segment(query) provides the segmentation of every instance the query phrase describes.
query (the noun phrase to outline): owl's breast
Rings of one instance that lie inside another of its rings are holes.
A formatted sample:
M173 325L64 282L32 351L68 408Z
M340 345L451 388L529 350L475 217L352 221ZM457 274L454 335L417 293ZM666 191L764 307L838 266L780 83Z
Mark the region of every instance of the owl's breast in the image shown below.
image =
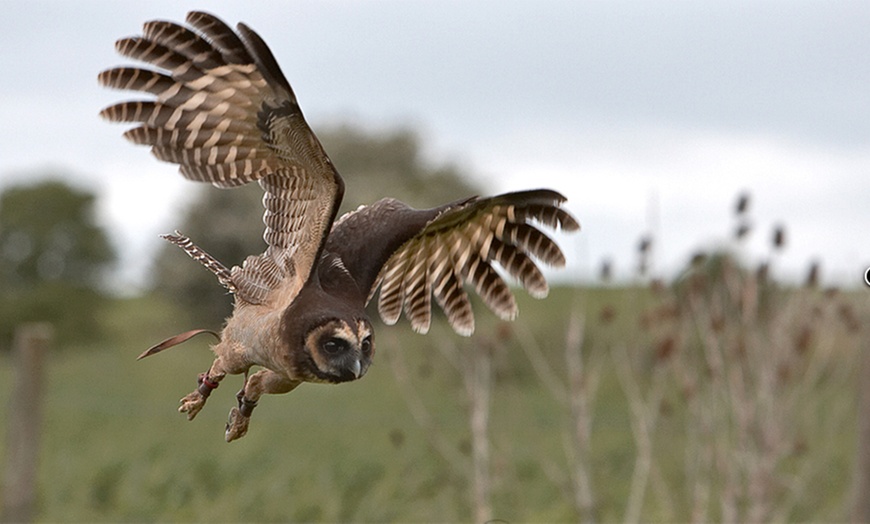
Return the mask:
M215 353L222 357L229 358L228 354L243 355L248 366L255 365L261 366L291 378L292 370L287 369L285 356L288 350L286 340L282 338L282 328L281 324L283 311L260 305L243 304L237 307L232 316L228 320L221 334L221 342L215 348Z

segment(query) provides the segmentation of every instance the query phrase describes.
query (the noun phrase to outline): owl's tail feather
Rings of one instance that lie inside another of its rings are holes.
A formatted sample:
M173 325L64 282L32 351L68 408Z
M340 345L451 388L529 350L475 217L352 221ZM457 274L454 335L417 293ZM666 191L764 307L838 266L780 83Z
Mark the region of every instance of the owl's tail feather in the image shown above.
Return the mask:
M197 261L217 277L218 281L231 292L235 293L237 289L233 281L231 271L229 270L215 258L194 244L189 237L183 235L177 230L172 234L165 234L160 237L181 248L192 258Z
M178 345L201 333L210 333L220 342L220 335L212 330L204 329L194 329L171 337L153 346L138 356L137 360L153 355L171 347Z

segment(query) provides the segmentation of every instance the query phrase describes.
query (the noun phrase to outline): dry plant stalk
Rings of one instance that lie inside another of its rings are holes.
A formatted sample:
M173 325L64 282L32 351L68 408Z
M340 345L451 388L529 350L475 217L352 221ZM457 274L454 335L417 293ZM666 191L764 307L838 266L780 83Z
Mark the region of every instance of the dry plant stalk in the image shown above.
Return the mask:
M779 224L772 233L770 258L753 271L741 268L731 253L697 254L687 272L670 287L651 280L651 293L638 289L633 304L652 303L639 313L640 330L620 333L618 341L607 348L629 406L636 459L623 519L632 522L645 518L644 511L655 507L657 518L703 522L783 521L795 518L795 510L829 469L829 452L822 443L832 441L850 414L848 408L827 405L818 393L850 379L863 338L860 317L847 295L819 291L819 264L812 262L804 288L780 286L773 276L787 240L785 227ZM683 479L665 478L658 463L673 450L674 441L659 422L661 412L677 411L684 419ZM751 231L748 195L743 195L735 208L738 221L733 247L738 248ZM639 249L642 269L652 240L645 236ZM601 324L609 322L616 314L612 306L602 307ZM529 352L534 369L544 369L534 352ZM650 486L656 499L645 498ZM642 282L651 277L639 269ZM685 515L674 511L675 506L684 508Z
M636 377L636 371L631 368L633 363L624 346L620 346L612 355L620 383L629 401L632 431L636 446L635 464L630 486L630 493L626 503L626 508L623 521L631 523L640 521L644 497L647 489L653 462L653 437L658 417L663 391L663 374L657 369L652 370L654 375L649 390L644 394Z
M415 422L423 431L430 445L456 473L464 475L467 470L463 457L447 439L441 430L415 388L401 351L394 352L386 352L385 358L389 360L395 378L402 392L402 396Z
M489 438L490 396L492 385L492 344L486 342L483 346L462 352L466 364L462 367L462 376L469 402L469 425L471 433L473 504L475 521L482 523L492 521L492 508L491 499L492 485L490 471L490 442Z
M592 419L590 407L599 375L593 372L591 384L585 368L582 353L585 324L583 318L579 313L579 308L575 308L576 313L570 317L565 343L565 360L568 377L568 399L572 425L572 429L569 433L575 452L569 455L570 459L573 499L575 510L584 521L591 522L595 520L595 501L590 472L589 450L590 446Z
M716 263L687 276L671 295L664 298L673 314L659 319L651 333L659 366L666 366L680 391L688 414L685 472L691 505L690 520L697 522L716 520L728 522L786 520L812 478L826 466L823 455L804 453L809 431L825 431L830 425L820 424L813 416L818 405L814 398L818 384L836 374L848 373L849 366L842 363L857 351L852 351L859 337L849 335L849 326L835 321L839 303L813 289L778 289L771 281L761 282L757 273L742 271L731 258L723 256ZM656 379L652 379L648 398L654 398ZM637 439L639 456L643 454L642 439Z
M521 348L539 379L557 403L562 405L569 423L563 436L566 466L541 458L544 471L555 484L564 488L566 498L571 501L576 515L584 522L596 522L598 510L595 498L591 471L590 446L592 427L592 409L604 361L599 355L590 355L584 346L585 327L584 304L579 300L573 308L565 331L564 363L565 376L554 370L534 336L524 325L518 325L515 330L518 335Z
M776 258L785 244L785 230L780 225L774 233L771 258L754 271L742 268L730 254L697 255L688 271L670 287L653 280L652 293L639 289L629 313L636 313L639 329L620 332L615 340L593 343L585 340L585 304L578 300L565 329L564 362L554 364L526 325L518 324L513 331L541 385L564 410L566 423L563 438L566 462L541 456L542 471L563 491L579 519L589 523L600 518L590 451L596 391L603 375L614 372L628 403L636 459L622 518L629 523L645 520L654 507L657 519L699 522L787 521L795 518L795 510L827 472L829 456L820 444L834 439L849 411L825 404L818 394L822 385L846 382L855 368L863 339L859 314L847 295L818 290L819 270L815 262L804 288L781 288L774 279ZM455 468L471 478L474 515L479 522L492 519L492 451L489 430L493 351L498 341L495 337L482 346L460 351L452 340L437 347L462 376L469 407L472 465L470 470L440 432L410 384L398 353L390 358L416 421L423 427L434 448ZM673 419L667 428L664 412L679 412L684 453L673 453ZM740 243L751 231L746 201L739 205L740 232L736 239ZM684 474L667 476L663 456L677 457ZM610 305L602 309L601 323L609 323L617 313ZM652 239L643 240L640 254L649 254ZM862 495L856 494L856 516ZM824 518L811 513L804 518Z
M492 521L492 508L491 449L489 431L491 407L490 397L492 386L492 362L494 347L493 342L486 340L478 347L460 349L452 339L446 337L436 346L442 354L459 372L463 381L469 408L469 426L472 459L470 469L467 462L449 441L443 429L439 426L414 387L401 352L392 352L389 357L393 372L411 414L415 421L423 430L431 446L451 467L459 475L470 478L472 487L470 502L476 523Z

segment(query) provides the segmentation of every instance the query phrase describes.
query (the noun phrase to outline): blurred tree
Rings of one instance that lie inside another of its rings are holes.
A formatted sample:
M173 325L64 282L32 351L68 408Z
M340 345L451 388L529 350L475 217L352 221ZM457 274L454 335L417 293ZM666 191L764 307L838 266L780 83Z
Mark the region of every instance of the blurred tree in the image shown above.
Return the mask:
M433 164L424 157L419 137L412 130L402 129L371 133L352 126L343 125L320 132L319 137L330 157L343 177L346 187L340 214L387 196L396 198L416 207L430 207L479 193L457 166L449 162ZM239 265L246 256L264 251L262 212L262 191L256 183L229 191L204 186L197 201L182 220L178 229L227 266ZM158 254L155 262L153 286L155 291L181 303L190 313L192 321L203 327L216 327L232 311L232 301L210 273L191 260L178 248L167 244Z
M355 209L362 204L369 204L387 196L395 198L419 208L434 206L480 193L480 189L471 180L455 163L449 161L434 165L425 159L419 136L410 129L399 129L376 133L366 132L353 126L343 125L328 130L319 138L345 181L346 189L340 214Z
M15 325L29 321L47 321L53 323L59 340L84 340L97 335L98 320L93 311L103 303L102 282L116 256L104 231L96 223L94 215L95 195L72 187L60 181L48 180L36 184L8 187L0 196L0 340L7 344Z

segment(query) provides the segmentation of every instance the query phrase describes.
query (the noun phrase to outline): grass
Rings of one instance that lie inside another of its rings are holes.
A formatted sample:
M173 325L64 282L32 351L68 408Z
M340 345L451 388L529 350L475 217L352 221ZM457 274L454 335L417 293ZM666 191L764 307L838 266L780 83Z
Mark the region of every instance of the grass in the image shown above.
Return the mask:
M669 369L656 359L656 334L637 328L644 311L659 303L651 291L635 288L592 288L584 290L555 289L543 303L517 293L521 315L508 329L477 303L478 333L470 339L459 339L438 323L427 337L412 334L406 323L394 328L378 327L376 363L361 382L339 386L305 385L287 395L263 398L246 437L229 445L223 441L224 421L242 380L228 377L193 423L174 411L179 398L195 387L195 377L210 364L206 337L138 363L134 356L153 342L193 326L181 325L172 306L149 297L119 301L104 320L110 333L106 343L95 347L63 347L51 354L45 393L38 520L55 522L188 521L468 521L474 514L470 498L472 449L468 418L469 400L450 351L481 351L494 344L489 435L493 517L510 521L573 521L578 519L569 473L572 460L569 410L552 393L568 383L563 357L568 316L583 310L586 320L583 354L590 375L599 369L590 405L589 471L595 499L595 516L604 521L624 520L638 455L631 400L620 377L620 358L631 360L630 376L645 401L652 398L657 370L661 368L661 401L645 405L657 413L652 433L653 465L640 507L643 520L688 520L693 502L686 464L692 460L692 430L696 415ZM794 483L804 474L810 484L783 516L789 520L841 520L847 518L855 428L856 354L850 342L833 345L851 353L838 355L808 393L798 421L803 441L776 471ZM408 408L408 393L393 373L401 362L433 427L420 426ZM548 380L534 370L520 344L536 344L553 374ZM11 361L7 354L0 357L0 384L11 384ZM1 387L0 404L7 415L9 387ZM448 451L438 452L431 443L434 436L446 443ZM703 380L703 366L691 371ZM453 349L437 346L446 340ZM707 516L718 520L717 509Z

